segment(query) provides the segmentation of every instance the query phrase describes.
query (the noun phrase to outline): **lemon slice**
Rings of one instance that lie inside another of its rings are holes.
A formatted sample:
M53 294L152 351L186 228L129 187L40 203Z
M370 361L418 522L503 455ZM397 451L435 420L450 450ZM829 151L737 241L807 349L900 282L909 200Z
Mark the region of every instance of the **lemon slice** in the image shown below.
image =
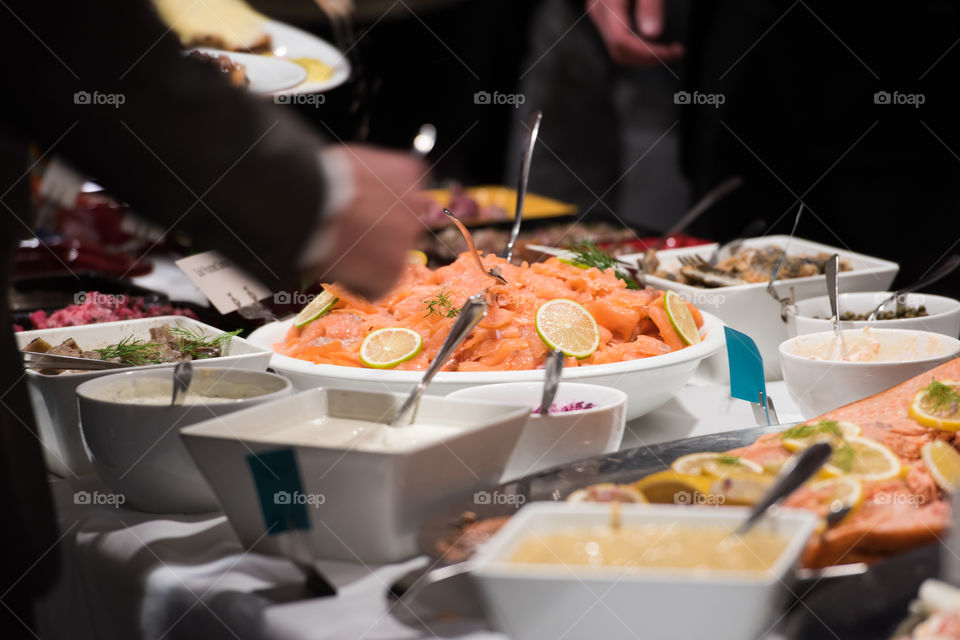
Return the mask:
M960 484L960 455L953 446L943 440L935 440L924 445L921 452L923 461L939 487L945 491L953 493Z
M693 316L688 307L685 300L679 295L672 291L667 291L664 300L664 306L671 324L686 345L696 344L700 341L699 331Z
M671 470L665 470L646 477L632 485L651 503L672 504L695 504L705 501L704 496L710 496L713 480L706 476L677 473Z
M860 437L854 437L845 441L843 445L835 449L830 459L823 469L832 476L852 475L857 476L863 480L876 481L890 479L899 476L903 468L899 459L890 449L875 441Z
M746 459L715 452L705 452L686 455L675 460L670 467L674 472L682 474L699 475L705 474L717 477L725 477L735 473L751 472L757 474L763 474L763 468L755 462Z
M406 256L406 262L409 264L417 264L425 267L428 263L428 258L426 254L422 251L418 250L408 250Z
M960 382L954 381L938 381L934 380L927 388L920 391L915 395L908 411L909 417L921 425L936 429L953 431L960 430L960 411L957 407L957 395L960 391Z
M312 322L329 311L338 301L338 298L329 292L325 290L316 297L305 307L298 313L293 322L294 327L300 328Z
M645 496L632 485L627 485L608 483L600 483L572 492L565 501L573 503L594 502L647 503Z
M856 476L841 476L836 478L819 481L809 485L810 489L816 491L828 490L824 503L828 512L836 512L848 507L854 509L858 507L863 503L864 495L862 479Z
M775 480L774 475L753 473L733 472L728 475L715 479L710 490L711 494L717 496L716 503L727 505L753 505L765 497Z
M599 346L600 333L596 322L591 314L581 305L571 300L562 298L548 301L538 308L535 320L537 333L548 347L559 350L567 356L583 359L591 355Z
M853 423L840 421L822 420L816 423L799 425L784 432L782 436L782 443L790 452L798 452L804 450L815 443L824 441L829 443L835 448L842 446L841 442L860 435L861 431L860 427Z
M418 333L410 329L393 327L376 330L368 335L362 343L359 356L362 362L369 367L382 369L393 367L416 356L422 348L422 338Z

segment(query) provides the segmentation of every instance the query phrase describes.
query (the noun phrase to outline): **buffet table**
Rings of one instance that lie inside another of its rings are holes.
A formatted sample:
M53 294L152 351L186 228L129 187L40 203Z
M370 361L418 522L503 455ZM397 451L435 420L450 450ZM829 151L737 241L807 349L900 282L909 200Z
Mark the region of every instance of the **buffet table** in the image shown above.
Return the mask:
M62 581L42 602L37 616L42 637L51 639L144 638L264 639L327 638L404 639L427 638L500 639L505 637L487 630L482 620L426 620L426 627L409 627L391 613L391 607L404 607L386 599L387 588L395 579L430 561L422 556L400 564L370 567L352 563L322 561L314 565L339 590L336 596L278 604L257 592L276 586L302 582L302 572L283 558L245 552L224 515L162 516L137 512L108 504L89 504L85 497L108 493L94 475L52 481L62 532ZM628 424L622 447L626 448L754 426L748 403L730 399L728 385L689 385L663 407ZM782 381L767 386L783 424L800 419Z

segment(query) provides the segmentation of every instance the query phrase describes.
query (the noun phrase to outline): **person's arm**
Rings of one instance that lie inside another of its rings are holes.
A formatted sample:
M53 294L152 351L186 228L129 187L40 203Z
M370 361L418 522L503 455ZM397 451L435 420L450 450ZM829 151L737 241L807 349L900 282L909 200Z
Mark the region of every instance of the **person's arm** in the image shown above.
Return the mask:
M7 127L32 138L97 179L145 215L165 227L176 226L192 234L202 246L221 249L274 288L294 276L297 260L319 218L325 195L317 153L322 143L307 126L262 99L231 88L198 63L183 59L176 38L159 21L145 0L103 0L84 2L18 0L0 7L0 47L8 89L0 103L0 118Z

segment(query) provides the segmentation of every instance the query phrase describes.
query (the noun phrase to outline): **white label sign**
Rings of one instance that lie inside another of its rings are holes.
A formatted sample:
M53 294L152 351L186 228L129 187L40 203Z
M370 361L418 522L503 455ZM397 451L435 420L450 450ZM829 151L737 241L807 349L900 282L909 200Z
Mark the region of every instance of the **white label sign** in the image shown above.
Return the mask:
M181 268L221 314L226 314L269 297L272 293L267 287L241 269L228 259L213 251L208 251L176 261L177 266Z

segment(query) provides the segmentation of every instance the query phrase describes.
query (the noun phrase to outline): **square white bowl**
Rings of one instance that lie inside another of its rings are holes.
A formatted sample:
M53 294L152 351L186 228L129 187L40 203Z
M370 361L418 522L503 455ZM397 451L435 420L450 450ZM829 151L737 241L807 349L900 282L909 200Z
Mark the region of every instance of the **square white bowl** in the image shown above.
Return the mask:
M926 306L928 316L872 321L841 321L841 329L857 329L869 326L887 329L912 329L939 333L956 338L960 335L960 301L951 298L930 294L913 293L905 295L905 304L909 307ZM791 338L799 335L832 330L831 309L827 295L798 301L795 309L788 310L787 319L788 333ZM841 293L837 298L841 314L848 311L858 314L868 313L890 297L891 292L868 292ZM883 310L888 311L895 309L895 303L889 303Z
M781 378L778 347L788 336L785 322L781 318L780 305L766 292L767 282L716 288L701 288L654 276L644 276L645 283L656 288L676 291L700 309L714 314L730 327L747 334L756 342L764 361L765 375L769 381ZM831 246L794 237L787 246L789 254L837 253L841 259L849 262L852 270L839 273L840 291L845 292L885 290L890 286L900 267L896 263ZM788 296L793 288L795 301L826 294L825 277L820 275L778 281L773 287L781 298ZM708 259L717 248L716 244L659 251L657 255L664 267L671 269L679 265L679 257L697 255ZM742 248L786 247L789 237L784 234L745 239ZM703 363L717 379L729 380L725 352ZM643 259L643 253L620 256L626 263Z
M689 640L703 638L714 640L749 640L758 637L774 619L792 577L792 570L818 520L813 513L794 509L777 509L755 526L787 536L790 541L770 573L757 575L717 571L701 577L692 571L657 569L630 569L578 567L510 563L508 559L526 537L559 531L566 528L605 525L610 519L610 505L542 502L526 505L482 547L471 561L471 573L484 599L492 624L515 640L538 640L561 637L571 640L634 640L638 637L660 640ZM678 523L682 526L735 528L748 516L747 508L620 504L623 527L651 523Z
M278 477L291 470L272 468L276 452L290 451L295 461L296 492L302 493L309 529L302 538L311 557L366 562L393 562L417 554L416 537L420 524L440 507L499 482L529 413L529 407L506 406L429 396L422 398L415 422L458 427L458 434L419 447L391 453L270 441L272 433L327 415L341 418L380 421L404 400L406 395L317 388L286 398L181 429L181 436L216 495L243 544L269 553L288 554L286 534L271 535L285 527L266 521L264 500L281 500L276 494L263 496L254 475L253 464Z
M593 403L593 408L566 412L554 412L547 415L533 414L529 417L500 482L507 482L555 466L598 455L615 452L619 449L625 429L627 396L623 391L607 386L566 382L560 382L554 404L564 405L581 401ZM543 388L543 382L515 382L471 387L450 393L447 397L468 400L514 405L525 405L533 409L539 405Z
M86 474L93 471L82 441L76 393L76 388L85 381L123 371L172 367L173 363L136 367L46 375L27 369L26 374L27 386L48 470L63 477ZM41 338L54 346L71 337L85 350L104 347L131 336L140 339L149 339L149 329L166 324L213 336L226 332L184 316L159 316L155 317L96 324L26 331L15 334L17 346L21 350L35 338ZM273 352L236 336L230 339L226 356L195 361L193 365L233 368L263 371L268 365Z

